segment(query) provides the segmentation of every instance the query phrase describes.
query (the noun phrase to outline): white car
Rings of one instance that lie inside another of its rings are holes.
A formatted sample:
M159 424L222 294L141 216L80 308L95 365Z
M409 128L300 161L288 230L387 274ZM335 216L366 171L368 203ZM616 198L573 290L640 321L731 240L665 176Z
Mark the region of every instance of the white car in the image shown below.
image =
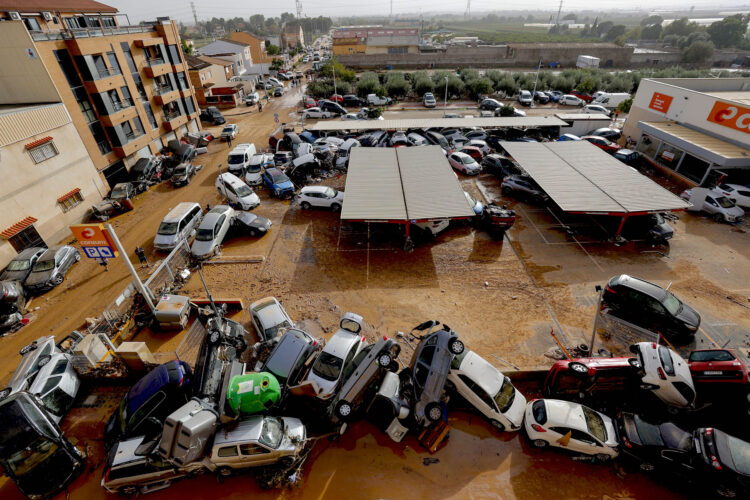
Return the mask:
M273 340L282 335L286 329L293 328L295 325L279 301L274 297L266 297L252 303L249 308L252 322L260 342Z
M713 217L714 220L718 222L724 221L730 223L741 222L744 218L744 211L720 191L716 189L707 192L700 209ZM680 198L689 201L691 200L693 193L692 189L687 189L680 194Z
M448 155L448 160L452 168L460 171L465 174L470 175L475 175L480 173L481 169L480 165L470 156L464 153L458 152Z
M274 86L275 87L284 87L284 84L280 81L277 79L273 77L271 77L267 79L267 82Z
M713 191L720 192L741 208L744 210L750 210L750 187L736 184L721 184Z
M417 146L430 145L429 141L421 135L417 133L409 133L407 136L407 140L410 146Z
M363 119L357 114L353 113L347 113L343 115L342 115L340 119L344 121L350 121L359 120Z
M516 431L520 429L523 421L526 404L526 398L515 389L508 377L503 375L499 370L475 353L466 349L463 353L456 355L452 363L447 379L452 384L456 391L490 421L493 426L501 432L505 430Z
M581 106L585 103L583 100L577 97L572 95L566 94L559 99L558 104L563 105L577 106Z
M254 92L247 94L245 98L245 103L248 105L252 105L256 104L259 100L260 98L258 92Z
M230 173L221 173L217 178L215 184L217 190L223 197L229 201L230 206L234 206L238 207L242 210L250 210L257 207L260 203L260 199L253 189L246 184L238 177Z
M340 211L343 204L344 196L344 192L335 189L327 186L305 186L300 191L298 195L298 200L302 208L307 210L316 207L330 208L334 212Z
M543 448L549 446L564 448L572 452L592 456L601 461L607 461L618 456L618 442L612 420L608 417L585 406L573 402L551 399L537 399L531 401L526 407L524 427L531 442L535 447Z
M234 124L228 124L224 126L224 127L221 133L221 139L226 140L231 139L235 139L238 133L238 125Z
M436 105L436 100L433 94L429 92L424 94L423 103L426 108L434 108Z
M492 152L492 150L484 140L476 139L470 139L469 142L464 144L464 146L473 146L478 148L481 152L484 157Z
M62 353L53 354L49 362L41 368L28 391L41 399L43 405L55 422L59 423L72 406L80 386L80 381L75 370L72 365L70 355Z
M259 153L261 154L256 154L251 157L248 163L247 170L245 176L245 182L251 186L256 186L262 184L262 168L266 166L274 166L274 162L273 155L265 153Z
M346 313L340 323L340 327L332 336L314 362L308 375L307 380L315 383L317 391L317 397L321 399L329 399L334 395L344 373L354 358L367 344L365 337L360 334L362 317L353 313Z
M445 129L440 132L455 148L461 147L470 140L458 129Z
M588 104L583 107L582 112L588 114L603 114L607 116L611 116L611 112L604 107L600 105L594 104Z
M323 110L319 107L312 107L304 110L304 117L307 119L311 118L322 119L328 119L332 117L332 112Z
M688 363L678 354L665 346L650 342L641 342L630 346L630 351L636 354L641 366L642 374L640 385L641 389L650 390L668 406L679 408L691 407L695 401L696 393Z
M526 90L521 90L517 100L521 105L525 106L529 106L533 103L533 98L531 92Z
M231 225L235 212L232 208L226 205L218 205L209 211L204 217L197 231L195 239L191 247L191 253L195 258L204 259L209 258L219 252L221 244Z

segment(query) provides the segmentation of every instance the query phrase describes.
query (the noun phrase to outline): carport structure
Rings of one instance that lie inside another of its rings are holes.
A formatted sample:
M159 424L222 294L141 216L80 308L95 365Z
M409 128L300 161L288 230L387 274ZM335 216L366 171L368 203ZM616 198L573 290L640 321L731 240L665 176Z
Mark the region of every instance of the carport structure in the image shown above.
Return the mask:
M567 122L552 116L532 116L528 117L500 117L476 118L472 117L462 118L426 118L416 119L329 121L319 121L305 128L311 131L358 131L381 130L399 130L441 128L462 128L479 127L487 129L508 128L522 128L555 127L568 126Z
M632 168L626 165L587 141L563 141L542 143L501 142L502 146L563 211L575 214L608 215L622 218L615 235L619 237L628 217L653 213L685 210L691 205Z
M372 222L405 224L406 247L411 246L410 233L411 224L450 219L466 219L475 215L473 208L466 198L460 183L439 146L423 146L408 148L353 148L350 156L341 219L353 222Z

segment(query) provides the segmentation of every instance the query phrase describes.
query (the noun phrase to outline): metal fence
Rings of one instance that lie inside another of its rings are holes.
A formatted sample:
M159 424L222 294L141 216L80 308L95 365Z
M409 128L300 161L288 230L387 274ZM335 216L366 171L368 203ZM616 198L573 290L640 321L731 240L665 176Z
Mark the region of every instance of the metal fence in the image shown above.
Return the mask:
M660 336L659 334L640 327L620 318L614 316L604 311L599 311L596 324L596 333L604 342L605 347L616 356L629 356L629 346L634 343L646 341L660 343Z
M191 257L190 248L187 241L183 240L159 265L144 284L154 295L158 301L159 296L165 293L169 293L175 290L183 284L187 276L183 277L184 271L189 269L191 262Z

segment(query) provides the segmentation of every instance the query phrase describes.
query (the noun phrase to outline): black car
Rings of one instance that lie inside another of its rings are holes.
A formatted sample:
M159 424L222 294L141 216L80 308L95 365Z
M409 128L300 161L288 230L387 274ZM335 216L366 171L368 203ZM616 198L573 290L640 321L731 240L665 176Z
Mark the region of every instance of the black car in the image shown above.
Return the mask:
M253 237L265 235L272 226L272 221L264 217L245 211L237 211L232 223L232 229L235 231L244 235L248 235Z
M585 135L590 135L602 137L614 142L618 140L622 137L622 132L620 129L608 128L601 128L593 131Z
M620 231L620 235L626 239L662 243L668 242L674 235L674 230L661 213L654 213L652 214L634 215L626 218L626 220ZM603 228L609 234L615 234L620 227L621 219L608 216L598 216L592 216L597 223L597 228Z
M541 91L536 91L534 94L533 99L541 104L545 104L549 102L550 101L550 97L545 93Z
M3 424L0 433L0 463L6 475L13 480L20 491L29 498L38 498L49 497L66 486L82 472L85 462L83 454L65 437L57 424L39 404L38 400L26 392L19 392L9 396L0 402L0 420Z
M139 158L134 166L130 168L129 175L132 182L150 182L156 179L160 171L160 161L153 156L145 158Z
M461 354L464 350L464 344L458 339L458 335L446 325L441 325L439 321L431 320L418 325L410 332L411 336L420 340L413 354L409 368L407 372L413 383L415 393L409 398L412 399L413 417L418 425L427 425L442 418L442 399L446 381L454 355ZM425 334L419 337L414 336L415 331L422 332L426 330Z
M33 266L39 258L47 249L42 247L31 247L23 250L8 264L0 276L0 281L10 281L15 280L23 283L30 272Z
M602 308L606 308L614 315L645 329L681 339L687 340L693 337L700 324L700 315L692 308L678 299L670 292L650 282L623 274L610 279L604 291L601 302Z
M707 485L716 492L718 496L730 498L747 498L750 493L750 443L746 442L717 429L711 428L700 428L693 432L695 440L695 450L698 460L705 475L699 482L703 485Z
M630 413L619 413L616 418L614 423L619 440L621 453L626 456L636 461L641 470L648 471L663 467L671 469L675 472L689 475L694 472L693 459L693 435L670 422L656 424L645 421L641 416Z
M517 175L521 173L520 169L513 162L513 161L502 155L493 153L484 157L481 163L481 165L484 171L492 174L501 179L510 175Z
M613 157L619 160L628 165L633 166L638 164L642 157L641 153L628 149L622 149L617 150L613 153Z
M338 116L347 114L347 110L339 104L335 102L327 100L318 101L318 105L322 111L326 111L331 112L334 116Z
M276 97L281 97L283 94L283 87L275 87L273 92L273 96Z
M308 333L295 328L290 328L283 335L262 365L257 367L259 371L269 372L275 376L283 389L296 385L302 379L314 355L321 347L317 341Z
M501 108L504 105L495 99L490 98L486 98L479 104L479 109L484 110L493 110Z
M343 95L343 105L347 107L360 107L365 106L366 102L355 95Z
M216 106L210 106L200 112L200 120L208 122L214 125L220 125L225 124L226 120Z

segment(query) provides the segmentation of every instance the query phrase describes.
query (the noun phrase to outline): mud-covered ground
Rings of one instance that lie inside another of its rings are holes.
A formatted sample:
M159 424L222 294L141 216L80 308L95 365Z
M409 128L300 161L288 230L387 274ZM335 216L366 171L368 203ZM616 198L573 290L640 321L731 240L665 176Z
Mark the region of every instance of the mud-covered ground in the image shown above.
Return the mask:
M696 346L725 345L746 348L750 329L750 269L747 228L717 224L699 215L683 214L675 225L676 234L669 247L630 242L622 247L569 235L550 211L500 196L498 181L489 174L473 178L460 176L463 187L481 200L509 203L518 210L519 220L503 241L494 241L484 231L458 223L432 241L421 242L413 253L402 252L402 236L396 226L343 225L336 214L320 210L303 211L295 204L270 198L266 191L258 190L263 203L254 211L273 220L271 232L261 239L241 238L225 242L224 257L264 257L260 263L210 265L203 272L214 297L241 297L246 305L270 294L280 299L292 318L317 336L330 336L344 311L352 311L364 316L367 337L405 333L422 321L438 318L456 330L468 346L502 370L546 368L553 362L543 354L557 346L549 332L553 330L566 345L589 343L597 297L593 287L620 273L633 274L667 286L703 314L703 330L696 338ZM560 452L533 450L520 434L497 434L477 415L450 414L451 433L446 445L431 457L410 435L398 446L366 422L355 424L338 442L321 441L304 467L300 487L282 491L259 491L250 475L231 478L219 485L212 475L186 480L152 496L156 498L343 498L671 498L687 493L672 483L666 486L629 469L574 460ZM7 381L16 366L20 347L43 335L64 336L111 303L130 280L123 262L112 262L108 272L84 258L57 288L31 302L34 319L28 326L0 340L0 380ZM164 256L153 252L153 237L163 216L180 201L219 204L214 184L219 164L225 164L229 147L215 140L197 160L204 167L187 187L176 189L162 183L136 200L136 210L111 220L132 261L136 245L144 246L152 264ZM86 446L91 456L87 471L70 487L70 498L100 498L106 495L99 485L103 458L100 440L103 426L125 387L87 387L63 425L72 441ZM258 113L256 108L237 108L226 113L229 122L240 124L238 142L253 142L260 148L267 147L268 134L278 126L274 114L283 122L292 120L301 93L292 89ZM168 358L182 341L183 333L143 333L138 338ZM193 275L182 292L193 297L205 296L199 280ZM0 479L0 498L19 498L16 487L5 478ZM343 189L346 178L329 178L320 182ZM252 332L246 312L236 317ZM401 357L407 362L411 352L407 347Z

